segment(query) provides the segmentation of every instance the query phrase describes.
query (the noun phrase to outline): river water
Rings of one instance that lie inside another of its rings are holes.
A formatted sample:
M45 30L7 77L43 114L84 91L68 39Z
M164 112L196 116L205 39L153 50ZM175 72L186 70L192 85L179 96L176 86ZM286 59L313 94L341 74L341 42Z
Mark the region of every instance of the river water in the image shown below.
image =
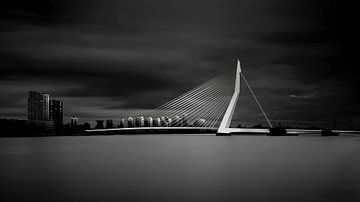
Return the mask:
M327 137L307 136L290 137L240 136L222 137L211 135L138 135L134 136L89 136L67 137L5 138L0 138L0 201L168 201L360 201L360 137L352 136Z

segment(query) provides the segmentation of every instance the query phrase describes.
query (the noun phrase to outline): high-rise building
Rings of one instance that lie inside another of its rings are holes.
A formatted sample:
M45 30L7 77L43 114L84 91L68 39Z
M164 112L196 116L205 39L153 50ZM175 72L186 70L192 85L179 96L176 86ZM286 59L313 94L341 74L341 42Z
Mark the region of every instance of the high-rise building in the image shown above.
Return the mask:
M58 100L50 100L49 114L50 120L51 120L55 123L54 124L55 129L60 129L62 127L63 123L63 102Z
M70 128L75 129L77 126L78 120L79 119L75 117L71 117L70 120Z
M31 120L49 121L50 120L49 111L49 95L47 94L31 91L29 92L28 105L28 119Z

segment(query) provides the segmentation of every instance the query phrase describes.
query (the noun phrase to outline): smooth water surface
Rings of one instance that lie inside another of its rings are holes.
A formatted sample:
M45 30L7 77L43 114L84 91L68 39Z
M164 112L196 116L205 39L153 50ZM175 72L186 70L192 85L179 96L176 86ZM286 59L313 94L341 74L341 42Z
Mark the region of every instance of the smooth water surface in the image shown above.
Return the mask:
M27 201L360 201L360 137L351 137L347 136L331 137L302 136L294 137L242 136L221 137L217 136L176 135L140 135L136 136L95 136L61 137L11 138L0 138L0 201L22 200Z

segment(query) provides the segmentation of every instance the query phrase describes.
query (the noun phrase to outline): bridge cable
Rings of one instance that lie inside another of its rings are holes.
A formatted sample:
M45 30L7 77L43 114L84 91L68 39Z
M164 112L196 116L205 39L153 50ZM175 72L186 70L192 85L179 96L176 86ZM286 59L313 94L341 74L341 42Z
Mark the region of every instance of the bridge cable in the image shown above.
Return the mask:
M266 114L260 104L257 98L253 92L251 86L250 88L250 84L247 81L241 71L240 74L242 78L243 78L251 93L256 102L264 116L267 122L271 128L273 127Z
M168 112L165 112L166 116L173 115L180 112L181 113L182 111L188 113L189 109L190 110L196 109L196 106L193 105L196 100L207 101L214 95L220 94L220 90L216 88L212 87L214 88L207 88L198 93L197 92L194 96L183 98L185 99L178 101L181 103L180 104L176 106L170 106L171 108L165 110L168 110ZM204 100L204 96L206 96L205 98ZM172 111L169 112L169 110L170 110Z

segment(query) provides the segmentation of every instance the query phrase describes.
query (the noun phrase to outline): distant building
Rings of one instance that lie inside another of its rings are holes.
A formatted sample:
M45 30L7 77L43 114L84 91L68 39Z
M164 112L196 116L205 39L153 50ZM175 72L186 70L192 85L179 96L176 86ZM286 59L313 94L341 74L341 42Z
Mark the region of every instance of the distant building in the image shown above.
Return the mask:
M136 127L144 127L145 125L145 119L142 115L141 117L137 117L136 120Z
M104 121L102 120L96 120L96 124L95 129L104 129Z
M86 122L82 125L84 125L84 129L86 130L90 130L90 126L91 128L90 123Z
M28 103L28 123L32 129L31 130L35 133L40 135L44 134L45 135L53 134L54 130L54 124L52 120L50 120L49 109L49 96L48 94L31 91L29 92Z
M119 128L125 128L125 118L121 118L120 121Z
M161 127L168 127L168 125L167 118L163 116L162 115L160 123Z
M49 95L47 94L31 91L29 92L28 105L28 120L33 120L48 121L50 120L49 111Z
M41 135L53 135L54 133L54 125L52 121L48 121L34 120L28 120L27 123L28 124L33 128L35 129L36 133L39 133Z
M106 121L106 128L114 128L113 121L114 120L109 119L107 120Z
M128 123L128 128L133 128L135 125L135 121L132 117L128 117L127 121Z
M147 117L145 121L145 127L153 127L154 124L153 123L154 121L152 117Z
M87 122L84 123L79 125L77 125L78 132L79 131L80 132L82 132L86 130L90 130L90 124Z
M167 117L167 122L169 127L171 127L173 124L173 122L171 118Z
M54 123L55 130L58 130L62 128L63 122L63 102L58 100L50 100L49 114L50 120L52 120Z
M159 118L155 118L154 121L154 127L160 127L161 125L161 119Z
M0 137L22 136L42 136L53 135L53 123L52 121L30 120L8 119L0 119L0 126L1 130Z
M70 120L70 128L72 129L76 129L77 127L78 122L78 118L74 117L71 117Z

